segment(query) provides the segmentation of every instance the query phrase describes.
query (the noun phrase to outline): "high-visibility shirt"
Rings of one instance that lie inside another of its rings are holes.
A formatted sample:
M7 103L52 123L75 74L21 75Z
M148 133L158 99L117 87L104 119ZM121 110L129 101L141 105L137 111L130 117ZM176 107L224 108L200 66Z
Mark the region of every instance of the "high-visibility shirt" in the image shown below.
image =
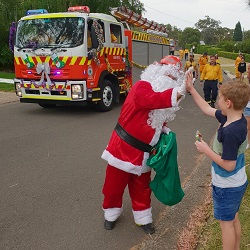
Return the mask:
M179 50L179 54L182 55L184 54L184 51L183 50Z
M184 53L189 53L189 51L190 50L186 49L185 48Z
M200 72L202 72L204 68L204 67L208 62L208 56L201 56L199 59L198 63L200 66Z
M194 70L197 70L197 63L194 61L190 62L192 61L187 61L184 67L184 71L187 71L192 65L194 68Z
M117 38L112 32L111 35L111 41L112 43L116 43L117 42Z
M242 58L239 56L238 55L235 61L235 65L237 69L239 64L240 63Z
M220 64L216 63L215 65L212 65L209 63L205 65L201 75L200 78L201 82L203 80L219 80L217 81L221 82L223 81L222 70Z

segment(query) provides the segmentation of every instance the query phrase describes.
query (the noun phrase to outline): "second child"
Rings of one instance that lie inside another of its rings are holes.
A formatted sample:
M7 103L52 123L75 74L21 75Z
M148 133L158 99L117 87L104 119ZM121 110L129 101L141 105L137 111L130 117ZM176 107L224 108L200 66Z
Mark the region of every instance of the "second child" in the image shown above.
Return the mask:
M240 79L238 80L243 81L244 79L244 74L246 71L246 63L244 59L244 57L242 57L240 63L238 65L238 70L240 74Z

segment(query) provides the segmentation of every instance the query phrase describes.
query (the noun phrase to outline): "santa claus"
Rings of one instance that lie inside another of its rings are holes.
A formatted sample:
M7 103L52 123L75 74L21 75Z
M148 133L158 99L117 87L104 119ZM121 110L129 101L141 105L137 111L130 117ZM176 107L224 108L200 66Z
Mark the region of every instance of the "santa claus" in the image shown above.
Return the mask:
M156 62L148 66L141 75L141 79L133 85L124 103L116 126L112 134L109 142L101 157L108 162L105 181L103 188L104 199L103 204L104 216L105 220L104 224L104 228L108 230L113 229L119 216L121 215L123 206L122 201L124 190L128 185L129 194L131 198L133 215L135 223L143 229L145 233L151 234L155 232L152 222L151 191L149 184L151 180L151 168L145 164L150 155L152 147L158 142L161 132L168 133L167 123L175 118L175 112L179 109L178 105L180 101L186 93L185 84L185 74L180 70L181 63L178 57L172 56L167 56L158 63Z

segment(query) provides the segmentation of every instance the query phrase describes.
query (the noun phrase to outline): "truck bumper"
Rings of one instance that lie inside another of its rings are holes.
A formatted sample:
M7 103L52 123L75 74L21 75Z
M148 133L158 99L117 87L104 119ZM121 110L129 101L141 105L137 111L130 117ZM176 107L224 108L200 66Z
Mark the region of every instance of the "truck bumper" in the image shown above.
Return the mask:
M73 101L57 100L47 100L41 99L25 98L20 98L20 102L23 103L33 103L48 104L55 105L72 106L87 106L89 102L85 100L77 101Z

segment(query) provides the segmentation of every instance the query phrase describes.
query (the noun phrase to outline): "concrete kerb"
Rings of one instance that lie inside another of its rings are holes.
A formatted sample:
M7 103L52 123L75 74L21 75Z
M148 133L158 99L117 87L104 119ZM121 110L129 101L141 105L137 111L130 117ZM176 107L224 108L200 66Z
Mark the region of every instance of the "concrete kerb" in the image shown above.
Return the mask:
M8 79L0 78L0 82L5 83L14 84L14 80L12 79Z
M230 73L229 71L225 70L222 71L231 79L235 79L235 76Z

